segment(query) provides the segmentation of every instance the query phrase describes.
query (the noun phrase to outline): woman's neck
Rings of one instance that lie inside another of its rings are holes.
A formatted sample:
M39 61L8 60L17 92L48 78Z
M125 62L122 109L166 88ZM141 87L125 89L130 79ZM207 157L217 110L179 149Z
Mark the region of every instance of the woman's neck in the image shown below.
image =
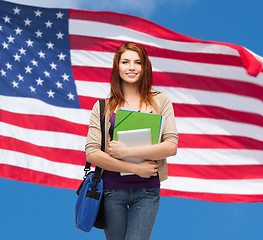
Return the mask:
M138 91L131 88L130 89L126 89L126 91L124 93L125 98L126 102L125 101L124 107L127 108L135 110L140 110L140 95Z
M124 96L126 101L123 107L127 109L135 110L137 111L139 110L144 112L148 112L152 111L152 106L146 106L146 104L145 102L141 102L141 97L137 87L136 88L133 86L128 86L130 87L125 87L123 90Z

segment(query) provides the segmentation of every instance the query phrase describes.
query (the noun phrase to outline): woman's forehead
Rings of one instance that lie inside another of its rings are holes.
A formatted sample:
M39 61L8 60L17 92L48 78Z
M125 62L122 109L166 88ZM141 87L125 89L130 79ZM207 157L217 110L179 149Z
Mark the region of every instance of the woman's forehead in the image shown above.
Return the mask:
M135 60L139 60L140 58L139 54L135 51L130 50L126 50L123 54L122 52L121 59L128 59Z

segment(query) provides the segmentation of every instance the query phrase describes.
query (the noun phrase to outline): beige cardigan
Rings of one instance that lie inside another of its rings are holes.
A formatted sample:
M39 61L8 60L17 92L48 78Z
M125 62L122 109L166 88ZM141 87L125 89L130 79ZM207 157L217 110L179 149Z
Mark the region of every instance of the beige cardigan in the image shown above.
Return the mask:
M178 144L178 138L172 104L168 96L162 93L160 93L153 97L157 104L158 108L157 113L155 110L152 112L165 116L165 122L162 136L161 141L170 141ZM94 104L90 119L89 129L87 138L87 142L85 146L86 156L91 153L100 150L101 146L101 141L100 118L99 103L98 101ZM167 163L166 159L162 159L157 161L159 165L159 177L160 181L166 180L168 178L167 171ZM107 112L105 116L105 152L108 153L108 143L110 140L109 130L110 126L109 117L109 112Z

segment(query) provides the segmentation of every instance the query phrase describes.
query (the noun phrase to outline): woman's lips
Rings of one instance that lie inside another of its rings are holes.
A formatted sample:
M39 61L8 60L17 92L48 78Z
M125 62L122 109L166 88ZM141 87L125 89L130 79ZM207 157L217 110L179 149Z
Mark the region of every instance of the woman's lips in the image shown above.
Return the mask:
M126 74L129 78L133 78L136 77L137 74L135 73L128 73Z

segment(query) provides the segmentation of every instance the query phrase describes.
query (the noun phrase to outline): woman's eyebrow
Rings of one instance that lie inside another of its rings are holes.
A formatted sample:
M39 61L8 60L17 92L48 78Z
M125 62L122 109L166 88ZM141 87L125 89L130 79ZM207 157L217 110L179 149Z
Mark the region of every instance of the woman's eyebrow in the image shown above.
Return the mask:
M132 59L122 58L120 59L123 60L130 61ZM135 59L137 60L133 60L136 61L141 61L141 59Z

